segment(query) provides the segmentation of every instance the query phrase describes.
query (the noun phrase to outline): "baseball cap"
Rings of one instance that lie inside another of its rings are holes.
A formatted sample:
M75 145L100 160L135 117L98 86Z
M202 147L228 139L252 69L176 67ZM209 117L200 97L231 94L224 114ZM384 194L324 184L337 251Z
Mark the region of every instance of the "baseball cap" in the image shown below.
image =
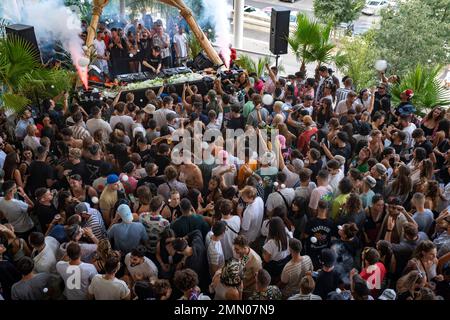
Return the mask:
M115 174L111 174L107 176L107 184L113 184L118 182L119 181L119 177Z
M375 166L376 169L378 173L382 175L386 174L387 170L385 166L383 164L379 163L378 162Z
M376 181L372 176L368 176L364 178L364 182L371 188L374 188L376 185Z
M131 223L133 220L133 216L130 207L126 204L121 204L117 209L117 215L118 213L122 220L122 221L126 223Z
M397 296L394 290L390 289L385 289L382 294L377 298L380 300L396 300L396 296Z
M75 213L78 214L84 213L89 214L89 211L87 203L83 202L76 204L74 211L75 209Z
M409 99L413 97L414 95L414 93L412 89L407 89L403 91L402 94L406 95L408 98Z
M344 165L345 165L346 160L343 156L339 155L335 155L337 156L334 156L334 159L338 161L341 167Z

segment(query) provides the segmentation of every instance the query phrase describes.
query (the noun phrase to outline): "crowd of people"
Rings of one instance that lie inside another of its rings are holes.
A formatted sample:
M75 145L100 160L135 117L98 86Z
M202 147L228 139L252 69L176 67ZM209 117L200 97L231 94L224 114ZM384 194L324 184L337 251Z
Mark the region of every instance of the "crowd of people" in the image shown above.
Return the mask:
M167 22L168 25L164 28L163 21L159 19L153 22L151 15L145 15L148 19L137 19L132 22L111 27L103 21L99 25L97 33L93 43L96 53L96 60L94 63L99 69L103 73L113 79L118 75L139 72L149 72L156 75L160 74L162 69L174 67L186 66L189 54L188 49L188 39L186 33L187 25L184 19L180 18L173 19ZM85 41L87 37L87 30L81 36Z
M235 78L215 80L213 89L203 96L195 86L186 84L180 96L172 86L163 86L159 92L146 90L147 106L138 108L130 91L124 101L105 99L87 111L65 92L11 117L2 113L0 125L0 295L5 300L67 299L72 300L166 299L201 300L424 300L449 299L450 271L450 127L450 113L442 107L433 108L422 118L416 115L412 90L402 91L400 104L392 105L390 90L397 77L386 78L382 73L378 86L355 92L351 77L339 79L324 65L318 71L321 77L309 77L301 72L281 78L276 67L266 66L268 78L261 79L244 71ZM193 151L182 151L182 162L176 154L180 132L191 136L183 139L184 145L200 144L201 156ZM113 29L109 47L111 51L125 45ZM228 137L229 130L243 130L245 134ZM161 28L151 37L153 44L160 35ZM101 42L105 33L101 29L97 40ZM257 148L250 142L253 138L258 141Z

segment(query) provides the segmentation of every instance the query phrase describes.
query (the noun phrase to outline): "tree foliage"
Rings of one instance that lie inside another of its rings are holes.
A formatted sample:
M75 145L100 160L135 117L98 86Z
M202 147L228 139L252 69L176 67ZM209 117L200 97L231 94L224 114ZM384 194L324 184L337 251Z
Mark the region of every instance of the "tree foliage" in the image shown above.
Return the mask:
M46 98L55 96L63 90L69 90L71 86L71 81L73 78L73 74L65 70L47 69L42 66L38 61L35 50L30 43L19 37L12 36L0 39L0 86L4 87L3 94L3 107L14 111L20 113L27 104L37 97L42 98Z
M442 67L438 65L434 67L425 67L419 64L411 70L402 78L400 83L392 88L392 100L394 104L398 104L400 101L400 93L407 89L411 89L414 91L414 95L412 99L412 102L419 112L419 113L423 114L427 112L425 111L436 106L449 106L450 102L447 90L443 86L441 82L438 78L441 68Z
M375 83L376 73L374 69L374 63L376 59L376 54L373 48L373 39L369 36L363 36L361 37L346 37L341 39L340 47L335 57L335 63L342 73L352 78L354 84L358 91L364 88L369 87Z
M298 60L301 62L301 66L300 70L304 71L306 68L306 64L312 62L316 62L319 64L330 62L332 59L331 53L335 46L332 43L330 39L331 29L332 28L331 24L324 25L307 17L305 14L299 13L297 16L296 26L295 31L291 33L288 39L288 44Z
M314 6L314 13L317 18L323 23L327 23L332 22L333 27L337 27L340 23L348 23L357 20L365 4L365 0L335 0L331 1L327 0L314 0L313 4Z
M375 41L377 50L379 57L388 61L391 66L391 71L401 75L405 74L412 69L418 64L425 65L435 65L439 64L444 65L450 63L450 50L449 46L450 32L450 0L408 0L410 1L399 2L397 10L386 10L382 12L382 18L380 28L375 31Z

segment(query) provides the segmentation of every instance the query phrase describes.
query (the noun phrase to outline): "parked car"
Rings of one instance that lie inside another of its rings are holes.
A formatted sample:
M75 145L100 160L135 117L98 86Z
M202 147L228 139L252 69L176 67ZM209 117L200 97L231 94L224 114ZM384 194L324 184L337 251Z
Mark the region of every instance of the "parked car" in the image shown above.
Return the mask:
M255 17L267 17L267 15L263 10L253 7L254 6L245 5L244 8L244 13Z
M282 2L286 2L293 3L297 1L298 0L279 0Z
M389 2L386 0L371 0L369 1L368 1L362 11L363 14L368 15L379 15L382 9L385 9L389 7Z

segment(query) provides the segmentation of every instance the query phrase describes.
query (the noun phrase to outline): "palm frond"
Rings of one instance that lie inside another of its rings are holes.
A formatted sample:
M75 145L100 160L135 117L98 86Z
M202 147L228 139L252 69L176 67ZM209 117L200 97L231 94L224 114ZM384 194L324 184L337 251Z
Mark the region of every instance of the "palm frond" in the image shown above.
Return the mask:
M438 76L442 69L442 66L437 66L429 68L418 64L415 69L412 70L403 77L400 84L397 85L392 88L392 100L394 104L400 103L400 93L407 89L411 89L414 91L414 95L412 99L412 102L417 109L419 114L424 114L428 110L436 106L450 106L450 100L448 94L438 78Z
M240 54L235 62L238 66L245 70L249 73L255 72L256 74L257 69L256 65L253 59L248 55L244 54Z
M8 110L10 110L16 113L21 113L25 108L31 101L27 98L21 95L9 93L4 93L2 97L3 101L3 107Z

